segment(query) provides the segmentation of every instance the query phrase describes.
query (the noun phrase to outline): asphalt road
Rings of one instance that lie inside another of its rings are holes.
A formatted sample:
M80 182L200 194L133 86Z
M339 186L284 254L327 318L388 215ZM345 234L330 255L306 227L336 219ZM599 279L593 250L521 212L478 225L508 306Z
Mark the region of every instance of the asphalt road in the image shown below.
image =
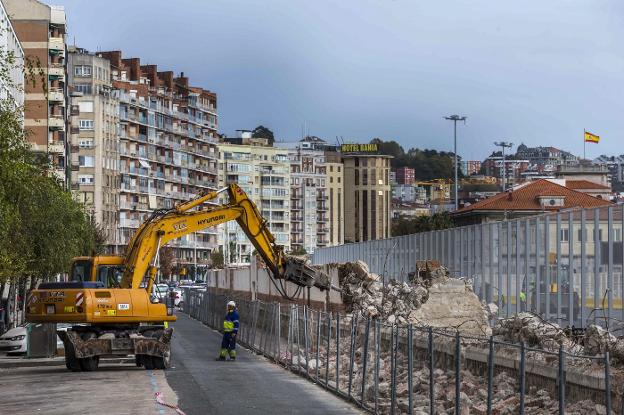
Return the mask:
M361 413L357 409L331 393L261 357L239 347L236 361L215 361L221 342L221 334L179 312L178 320L174 325L174 330L172 349L172 368L164 373L170 386L177 394L180 407L187 415L204 414L226 414L230 415L249 414L348 414Z

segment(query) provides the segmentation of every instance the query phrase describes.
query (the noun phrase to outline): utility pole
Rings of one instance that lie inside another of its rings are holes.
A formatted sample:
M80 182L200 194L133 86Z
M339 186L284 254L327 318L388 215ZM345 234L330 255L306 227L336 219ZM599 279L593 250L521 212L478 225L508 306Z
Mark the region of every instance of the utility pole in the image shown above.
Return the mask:
M466 116L451 115L443 118L454 122L454 200L455 210L458 210L458 167L457 144L457 121L463 121L465 125Z
M507 148L511 148L514 144L510 142L501 141L499 142L494 142L495 145L502 148L502 191L505 192L506 190L506 176L505 149Z

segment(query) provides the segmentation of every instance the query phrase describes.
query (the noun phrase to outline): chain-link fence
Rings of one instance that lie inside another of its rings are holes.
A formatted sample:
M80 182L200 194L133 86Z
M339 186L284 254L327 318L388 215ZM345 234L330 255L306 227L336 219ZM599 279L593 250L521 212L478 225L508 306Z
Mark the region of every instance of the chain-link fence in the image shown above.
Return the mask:
M240 344L311 380L372 413L445 414L475 413L480 414L513 413L611 413L623 411L621 386L613 387L612 377L621 385L621 377L612 375L608 352L599 356L583 356L564 349L549 351L532 348L524 344L512 344L486 337L461 336L457 333L424 327L388 325L376 320L316 310L300 305L237 300L240 322L238 340ZM208 292L186 289L183 312L215 329L221 329L228 297Z

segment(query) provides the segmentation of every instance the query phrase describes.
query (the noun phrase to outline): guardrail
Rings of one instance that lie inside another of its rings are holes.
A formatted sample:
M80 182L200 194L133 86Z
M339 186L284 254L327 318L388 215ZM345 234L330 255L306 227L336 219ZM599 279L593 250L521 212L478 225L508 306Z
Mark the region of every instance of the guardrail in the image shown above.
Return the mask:
M299 305L237 300L240 318L239 343L372 413L435 413L453 409L458 415L464 406L479 414L499 413L502 408L512 408L513 412L523 414L535 411L535 405L549 406L561 413L568 411L583 411L582 404L603 405L608 415L616 407L623 409L621 392L612 389L609 355L585 356L566 352L562 347L556 352L496 340L492 337L461 336L455 332L411 325L404 326L385 324L378 320L322 311ZM186 288L183 312L213 328L221 329L228 296Z

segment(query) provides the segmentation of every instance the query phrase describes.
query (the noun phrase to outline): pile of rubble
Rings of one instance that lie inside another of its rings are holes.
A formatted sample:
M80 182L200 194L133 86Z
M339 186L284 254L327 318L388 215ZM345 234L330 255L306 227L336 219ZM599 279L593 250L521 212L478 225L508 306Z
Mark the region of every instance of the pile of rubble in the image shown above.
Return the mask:
M482 377L478 376L467 370L461 370L461 393L460 398L462 409L461 414L487 414L487 384ZM518 380L504 370L494 376L492 401L494 414L518 414L520 402ZM374 406L375 394L375 386L374 353L369 350L367 371L363 373L363 364L364 354L362 345L356 344L355 358L353 368L351 390L352 395L360 400L363 380L365 381L364 399L370 406ZM435 392L434 405L438 414L454 414L455 396L455 371L436 368L434 372ZM378 384L377 388L379 413L386 414L391 412L392 380L392 369L391 357L387 350L382 350L380 355ZM412 373L412 388L414 407L413 414L428 415L430 402L429 393L430 370L415 363L415 367ZM558 400L546 390L528 386L525 401L525 409L527 413L544 415L558 413ZM396 360L397 365L396 382L396 413L409 413L407 356L399 350ZM330 353L329 362L325 361L325 349L321 346L319 362L313 358L307 361L308 374L315 377L318 366L320 379L325 379L327 362L327 374L330 387L335 387L337 361L335 354ZM345 338L341 344L342 352L339 359L340 382L338 386L342 392L347 392L349 385L349 341ZM589 413L606 414L606 408L589 400L566 403L566 413L580 415ZM293 360L304 372L306 367L305 355L301 354Z
M493 333L498 339L513 343L518 343L523 341L530 347L540 348L548 351L555 352L562 346L567 353L592 356L603 355L608 349L613 363L624 364L624 339L618 338L600 326L592 325L588 326L581 337L575 338L565 329L554 323L548 322L534 314L523 312L508 318L500 319L493 328Z
M526 342L527 346L541 348L547 350L554 351L558 350L561 345L567 350L572 350L575 346L565 331L559 325L542 320L539 316L529 313L523 312L508 318L500 319L493 329L493 334L508 342L517 344L521 342Z
M489 335L490 331L488 321L491 317L488 308L482 305L469 284L462 280L450 278L448 270L436 261L417 261L417 272L410 274L410 283L391 281L384 285L378 275L371 273L364 262L358 261L339 265L339 280L342 291L342 300L347 312L361 315L367 318L379 319L390 324L404 325L410 323L421 326L430 326L440 328L457 328L463 333L468 334Z

